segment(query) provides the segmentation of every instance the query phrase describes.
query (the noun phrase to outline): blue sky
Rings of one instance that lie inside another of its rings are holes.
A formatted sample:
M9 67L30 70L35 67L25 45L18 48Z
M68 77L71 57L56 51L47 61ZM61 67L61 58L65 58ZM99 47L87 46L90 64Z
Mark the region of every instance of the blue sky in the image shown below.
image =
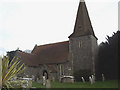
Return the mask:
M5 54L5 50L6 51L16 50L19 46L19 49L24 50L28 49L32 50L34 48L35 44L40 45L51 43L59 42L68 40L68 36L73 32L76 16L79 2L79 0L1 0L0 3L0 55ZM89 14L92 24L95 34L98 38L98 44L105 40L106 35L107 35L111 36L114 31L115 33L118 29L118 1L120 0L85 0Z

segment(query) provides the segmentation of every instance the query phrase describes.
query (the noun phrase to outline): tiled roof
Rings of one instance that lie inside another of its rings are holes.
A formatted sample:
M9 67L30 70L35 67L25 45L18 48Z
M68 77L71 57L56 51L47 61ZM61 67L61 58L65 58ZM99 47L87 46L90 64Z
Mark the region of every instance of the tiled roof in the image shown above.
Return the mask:
M22 52L19 52L19 54L22 58L25 64L26 64L30 66L37 66L41 64L55 64L67 62L68 58L69 46L69 41L64 41L66 42L62 42L51 44L43 45L39 46L35 46L35 47L32 52L31 54Z

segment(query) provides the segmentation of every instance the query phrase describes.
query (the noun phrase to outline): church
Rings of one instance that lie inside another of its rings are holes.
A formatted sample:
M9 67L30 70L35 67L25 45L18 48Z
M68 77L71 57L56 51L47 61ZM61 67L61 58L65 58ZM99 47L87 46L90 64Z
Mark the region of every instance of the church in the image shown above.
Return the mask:
M25 64L26 69L25 70L23 73L23 75L27 75L30 77L34 76L41 80L45 73L47 73L47 78L54 81L60 79L60 77L65 76L74 76L74 80L77 81L81 80L81 77L88 78L89 75L95 74L95 64L97 56L97 49L98 47L97 42L97 38L95 35L89 16L86 5L84 1L85 0L81 0L79 4L77 13L76 18L76 20L74 28L73 33L71 31L71 35L68 36L69 40L70 41L66 41L55 43L43 45L35 45L35 46L31 53L27 53L19 51L18 51L16 55L20 57L21 59Z

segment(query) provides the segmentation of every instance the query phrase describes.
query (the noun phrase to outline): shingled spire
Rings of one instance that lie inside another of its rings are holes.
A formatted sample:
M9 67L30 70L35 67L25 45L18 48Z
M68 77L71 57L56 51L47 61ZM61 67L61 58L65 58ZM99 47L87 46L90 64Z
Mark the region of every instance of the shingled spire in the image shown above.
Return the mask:
M87 35L91 35L95 36L91 23L88 12L86 6L85 1L83 0L81 0L79 4L77 15L75 24L74 28L74 32L69 36L69 38L74 37L84 36Z

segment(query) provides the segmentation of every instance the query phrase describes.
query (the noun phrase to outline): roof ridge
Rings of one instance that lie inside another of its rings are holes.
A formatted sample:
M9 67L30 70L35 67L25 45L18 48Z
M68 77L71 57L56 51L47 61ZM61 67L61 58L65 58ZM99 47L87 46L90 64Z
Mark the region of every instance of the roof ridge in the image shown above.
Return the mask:
M37 47L50 45L62 43L68 42L70 41L63 41L61 42L51 43L40 45L37 46Z

